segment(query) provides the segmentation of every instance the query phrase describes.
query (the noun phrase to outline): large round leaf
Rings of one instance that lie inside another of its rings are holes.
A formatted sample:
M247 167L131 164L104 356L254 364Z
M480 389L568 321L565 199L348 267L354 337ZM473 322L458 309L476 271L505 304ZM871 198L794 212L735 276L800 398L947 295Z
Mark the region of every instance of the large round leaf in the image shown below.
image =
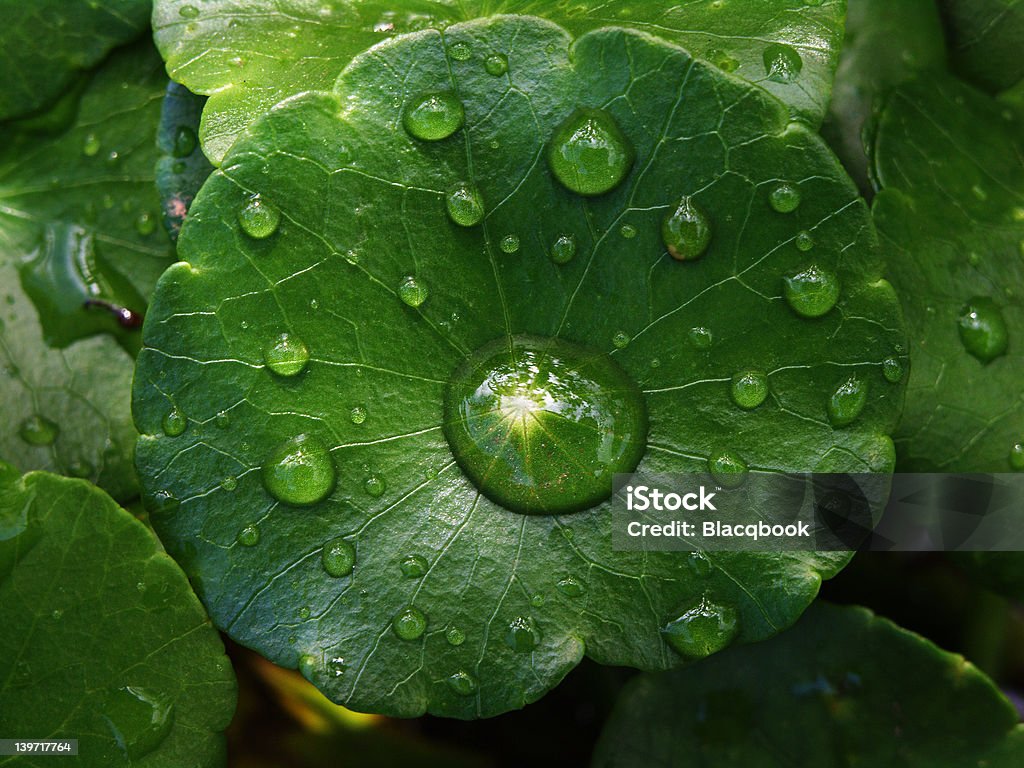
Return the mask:
M136 375L137 459L159 533L198 585L214 619L233 636L286 666L298 666L334 699L353 707L410 716L428 711L466 717L494 714L539 698L586 653L602 662L662 669L684 661L661 637L663 627L709 602L721 611L722 627L697 656L738 640L759 640L790 624L844 561L843 553L744 554L629 553L612 551L610 503L565 515L523 514L502 507L486 471L478 489L460 469L443 430L445 389L473 352L529 337L553 337L597 352L588 367L555 371L552 387L613 364L643 392L650 430L640 469L678 472L747 466L768 470L889 471L902 384L890 382L903 338L895 296L880 274L865 205L823 142L765 93L653 38L613 28L572 40L560 27L529 17L500 17L397 38L359 57L340 78L335 94L305 94L282 104L256 123L199 193L178 243L182 262L164 274L153 300ZM623 137L634 149L608 155L634 160L624 181L606 194L584 198L565 189L548 168L549 141L570 120L584 120L583 136ZM529 478L550 477L550 465L511 439L488 444ZM700 218L711 230L704 255L681 263L669 256L662 238L665 219L676 251L693 253ZM508 57L507 71L494 74L478 59L450 58L457 46ZM570 461L586 437L567 428L557 434L554 461ZM759 406L740 384L741 408L730 395L736 380L765 384ZM456 130L448 139L421 142L402 127L422 132L424 108L432 136ZM568 410L591 412L599 394ZM569 484L585 477L575 466L563 474Z
M1013 707L988 678L961 657L944 652L926 640L862 609L818 604L791 630L758 646L734 649L691 669L637 678L623 693L597 745L592 765L596 768L616 768L686 766L773 768L787 766L901 768L905 766L1002 768L1021 764L1024 759L1024 730Z
M130 456L135 436L130 416L129 393L134 353L140 345L140 324L148 296L162 270L170 263L170 244L159 226L159 204L153 183L157 152L154 142L164 79L152 44L143 43L115 53L93 76L70 114L70 123L54 127L55 135L42 135L7 125L0 150L0 401L4 405L0 431L0 456L24 469L46 469L93 479L120 500L138 493Z
M211 95L201 132L204 151L217 166L239 133L257 117L284 98L309 89L329 89L339 71L358 53L394 34L430 28L442 29L455 22L498 13L533 13L562 24L577 34L605 25L619 24L659 35L767 89L790 106L796 115L814 125L819 124L826 110L843 31L845 0L758 0L732 4L711 0L682 3L623 0L590 4L543 0L418 0L396 3L334 0L317 4L296 0L156 0L154 14L155 38L173 78L196 92ZM468 55L481 63L481 55Z
M152 533L99 489L87 483L36 472L22 476L10 466L0 463L0 692L0 731L9 737L41 739L78 739L76 765L100 768L127 766L215 766L224 764L223 732L235 708L235 680L221 641L178 566L161 549ZM48 766L62 758L51 755L0 758L0 765Z

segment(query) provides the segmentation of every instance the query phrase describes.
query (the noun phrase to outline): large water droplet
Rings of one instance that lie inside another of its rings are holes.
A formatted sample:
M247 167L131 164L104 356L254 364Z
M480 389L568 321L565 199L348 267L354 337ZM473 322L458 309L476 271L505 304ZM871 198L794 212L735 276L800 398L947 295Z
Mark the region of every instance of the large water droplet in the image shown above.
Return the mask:
M502 238L500 245L500 249L505 253L510 255L518 252L520 248L520 240L518 236L514 234L508 234Z
M281 216L279 210L271 204L263 200L261 196L257 194L250 197L239 213L238 217L240 226L246 235L255 239L266 239L275 233L279 225Z
M457 694L463 696L471 696L476 692L478 684L475 678L467 672L460 670L449 676L446 681L449 687Z
M588 508L611 495L613 474L632 471L645 451L647 428L646 404L637 386L607 355L555 339L523 336L499 339L479 349L455 372L445 392L444 432L459 465L487 497L511 509L525 514L556 514Z
M129 760L136 761L151 753L166 739L172 727L174 709L171 697L137 686L125 686L114 691L107 696L101 709L101 716L110 729L116 743Z
M795 242L797 249L804 252L810 251L814 246L814 239L810 232L802 231L796 235Z
M613 346L614 346L618 349L623 349L629 345L631 338L629 334L621 330L613 334L612 339Z
M774 187L769 194L769 202L771 206L776 212L783 213L790 213L796 210L800 206L801 200L801 194L796 186L789 183L781 183Z
M337 578L349 575L353 570L356 558L356 552L352 544L342 538L338 537L330 540L323 545L321 553L321 562L324 569L330 576Z
M716 483L724 488L734 488L743 484L749 471L746 462L734 453L724 449L714 451L709 457L708 462L709 471Z
M784 278L783 294L794 312L803 317L812 318L823 316L835 306L840 293L839 279L831 272L813 265L793 276Z
M500 76L505 74L508 70L508 62L507 58L504 54L496 53L492 53L485 58L485 68L488 73L493 76Z
M367 412L366 408L360 405L358 405L351 408L349 416L352 424L359 425L365 422L367 417Z
M705 597L699 603L665 625L660 633L672 648L688 659L700 659L722 650L732 643L738 632L738 616L735 609L713 603Z
M763 54L763 60L766 76L772 81L782 83L789 83L796 79L802 70L803 62L798 52L791 46L784 44L771 44L766 47Z
M516 652L527 653L533 651L539 641L539 635L531 618L522 616L518 616L509 623L505 636L505 643Z
M32 415L23 421L19 429L19 435L24 442L34 446L43 446L52 445L56 440L59 434L59 428L56 423L40 415Z
M392 620L392 628L395 634L402 640L411 641L420 637L427 628L427 618L421 611L413 606L407 606L396 614Z
M312 435L303 434L284 442L272 453L263 467L263 479L266 489L280 502L296 506L312 505L326 498L333 490L336 480L336 470L329 449L320 439Z
M669 254L677 260L690 260L698 258L706 251L711 239L711 231L709 219L705 212L688 197L684 197L677 208L664 219L662 225L662 236Z
M400 569L403 575L407 578L420 578L424 576L429 569L429 564L424 556L416 554L405 556L400 564Z
M383 495L386 489L386 483L382 477L374 474L369 476L364 483L364 490L372 497L377 498Z
M1001 310L992 300L986 297L973 297L961 311L958 322L960 339L966 351L983 363L988 363L1005 354L1008 347L1008 329Z
M731 383L731 396L736 405L745 409L754 409L764 402L768 394L768 380L766 375L759 371L745 371L733 375Z
M192 5L182 5L179 10L179 14L182 18L191 19L198 17L199 13L199 9Z
M236 541L241 545L247 547L251 547L255 546L259 543L261 536L259 527L255 525L247 525L240 530L236 537Z
M445 634L446 641L453 646L459 646L464 643L465 639L466 639L465 634L461 629L455 626L449 626L446 631Z
M884 378L891 383L897 383L902 380L905 372L904 366L900 359L896 357L889 357L883 361L882 365Z
M407 305L414 308L421 306L427 299L429 295L429 290L423 282L412 276L406 276L399 285L398 290L399 298Z
M446 205L449 216L454 223L464 227L472 227L477 225L483 220L485 212L482 196L476 187L468 183L460 183L451 189L446 196Z
M278 376L287 377L295 376L304 370L309 360L309 352L304 342L291 334L282 333L264 348L264 360L269 370Z
M575 236L569 234L558 237L553 244L551 250L551 259L557 264L566 264L574 258L577 248L576 240Z
M578 109L556 129L547 153L550 168L559 182L571 191L581 195L592 196L606 193L618 186L630 171L635 159L635 152L631 143L610 115L602 110Z
M406 107L403 116L403 123L406 130L412 137L425 141L436 141L444 139L452 135L464 125L465 113L463 103L450 90L423 94L412 101Z
M460 41L450 46L448 49L449 56L456 61L467 61L472 55L472 49L467 43Z
M849 425L859 417L867 402L868 387L866 383L854 374L840 384L830 398L827 405L828 416L831 423L837 427Z

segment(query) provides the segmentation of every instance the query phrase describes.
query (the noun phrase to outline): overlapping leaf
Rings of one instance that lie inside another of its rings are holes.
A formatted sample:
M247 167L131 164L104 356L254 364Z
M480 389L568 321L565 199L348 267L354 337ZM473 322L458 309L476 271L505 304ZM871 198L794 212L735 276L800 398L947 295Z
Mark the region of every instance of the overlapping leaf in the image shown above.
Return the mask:
M763 644L730 650L691 669L641 677L631 683L617 705L596 748L592 765L596 768L691 765L756 768L791 766L839 767L844 766L959 768L974 766L1005 768L1024 761L1024 726L1019 726L1017 712L990 680L961 657L940 650L925 639L901 629L863 609L819 604L812 608L793 629Z
M649 37L616 29L587 34L573 43L561 28L529 17L501 17L400 37L361 56L342 74L334 94L305 94L280 105L255 124L202 189L179 240L180 263L163 275L148 320L134 388L139 462L157 530L193 579L218 625L280 664L299 667L334 699L350 706L411 717L426 711L464 717L492 715L537 699L586 654L602 662L663 669L685 661L661 638L664 625L709 600L737 618L710 646L763 639L793 621L845 559L844 554L630 553L612 551L609 504L562 516L517 514L484 497L458 468L442 431L443 394L452 372L477 348L510 335L554 336L610 354L645 393L651 429L642 470L703 472L714 455L765 470L890 471L893 458L888 434L899 411L902 331L895 297L880 273L866 207L824 143L763 91ZM623 184L603 196L581 198L558 185L547 168L544 151L557 126L581 104L611 116L635 148L635 165ZM276 501L261 479L282 443L302 433L329 447L336 485L322 502L299 508ZM403 130L403 109L427 92L458 93L466 127L440 142L417 141ZM661 224L685 198L705 211L713 234L704 256L681 264L666 253ZM839 293L815 318L801 317L784 297L787 279L812 269ZM457 226L446 212L446 194L466 182L476 187L487 212L479 226ZM761 406L741 409L730 397L734 374L763 371L769 392ZM306 367L271 372L283 332L291 350L308 350ZM843 414L845 393L854 393L862 411ZM485 66L491 55L506 57L507 69ZM576 243L573 259L559 245L560 238Z
M223 732L236 705L234 676L220 640L178 566L160 550L153 534L100 490L85 482L37 472L22 476L10 466L0 463L0 642L0 732L29 739L78 739L78 758L44 755L0 757L0 765L47 766L62 759L93 768L128 766L217 766L225 763Z
M45 136L7 126L0 156L0 400L4 405L0 434L0 456L24 469L47 469L93 479L119 499L138 492L131 461L134 432L130 417L129 390L144 302L162 269L170 263L170 242L159 228L159 204L153 183L156 156L155 135L164 80L153 46L143 43L115 54L94 75L55 136Z
M455 22L498 13L538 14L578 34L605 25L622 25L661 36L765 88L789 105L797 116L816 126L826 112L843 30L845 0L747 0L741 3L724 3L717 0L675 3L608 0L598 3L533 0L420 0L399 3L328 0L320 4L291 0L157 0L154 15L155 37L173 78L195 92L211 96L203 121L202 144L209 158L218 165L237 135L253 120L282 99L304 90L329 89L339 71L357 54L390 35L429 28L442 29Z

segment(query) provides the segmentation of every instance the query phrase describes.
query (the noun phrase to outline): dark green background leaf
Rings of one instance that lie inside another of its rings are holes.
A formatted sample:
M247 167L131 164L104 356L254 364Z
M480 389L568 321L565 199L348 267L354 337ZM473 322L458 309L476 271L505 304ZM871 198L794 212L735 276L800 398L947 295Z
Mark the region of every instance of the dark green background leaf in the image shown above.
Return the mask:
M221 641L178 566L161 551L152 533L92 484L36 472L24 476L0 462L0 649L0 732L10 737L79 739L79 757L0 757L0 765L49 766L56 760L97 768L137 765L173 768L224 765L223 731L235 710L235 679Z
M1024 78L1024 61L1020 48L1024 35L1024 4L1019 0L938 0L945 21L950 42L951 63L956 73L980 87L993 93L1009 88Z
M140 331L124 328L112 306L87 302L107 302L140 315L158 275L170 262L170 245L159 225L159 204L153 183L156 125L165 78L152 45L146 42L116 53L95 73L61 131L56 136L42 136L7 126L0 151L0 401L4 406L0 432L0 456L24 469L44 469L91 478L121 500L138 492L130 457L135 436L130 417L129 394L134 352L140 344Z
M563 25L576 35L606 25L622 25L659 35L720 66L762 86L789 105L797 117L818 126L826 110L842 36L845 0L749 0L738 2L705 0L677 3L612 0L588 4L562 0L414 0L400 4L330 0L317 4L291 0L156 0L154 16L155 37L172 77L197 93L211 94L201 133L205 153L218 165L235 138L249 123L279 101L300 91L330 88L338 72L359 52L394 34L428 28L441 29L454 22L497 13L536 14Z
M1020 379L1024 356L1024 170L1020 124L994 100L947 76L929 75L896 89L880 118L874 144L874 172L881 189L874 201L873 213L880 232L892 250L889 273L903 304L912 345L907 404L895 441L900 465L908 471L1006 472L1024 467L1024 407ZM965 309L972 304L1003 318L1008 336L1005 353L987 362L969 353L962 340L960 326Z
M689 669L641 677L632 682L620 699L595 750L593 768L696 766L759 768L837 768L855 765L888 768L915 766L934 768L996 767L1018 765L1024 760L1024 726L1019 726L1017 712L989 679L959 656L942 651L928 641L862 609L817 603L794 628L760 645L732 649Z
M441 429L446 381L471 351L512 334L553 336L609 353L645 392L651 435L641 469L702 472L722 450L761 470L889 471L902 386L882 373L903 340L895 295L880 274L865 204L822 141L763 91L649 37L615 30L583 36L571 51L565 31L534 18L508 17L394 40L357 59L338 81L337 93L300 96L259 120L200 192L178 244L182 261L162 277L147 324L135 385L139 467L154 510L152 522L198 585L216 623L284 666L297 666L339 703L406 716L430 712L467 717L491 715L533 701L587 654L604 663L663 668L683 662L661 637L661 628L707 599L738 617L735 640L758 641L794 621L826 579L846 561L845 554L624 553L611 550L610 504L561 517L517 515L482 496L456 465ZM607 110L636 147L634 170L622 185L602 197L580 198L554 182L543 157L549 138L578 105ZM265 490L260 471L283 442L306 432L332 449L338 485L324 503L301 509L278 503ZM465 104L466 128L445 141L417 142L402 130L403 107L436 89L453 89ZM690 195L711 221L712 241L703 257L682 264L668 256L661 222ZM800 318L783 297L785 279L812 266L838 276L838 305L817 319ZM487 212L480 227L457 227L446 214L446 191L465 181L477 185ZM311 360L298 376L272 375L264 357L283 331L306 346ZM735 373L764 371L770 394L760 407L742 410L729 397ZM828 402L851 379L865 396L861 416L839 430L829 422ZM262 240L248 236L238 222L257 192L261 210L280 210L280 224ZM355 572L332 579L321 563L336 536L355 546ZM410 603L426 614L427 630L417 641L399 640L390 623ZM417 309L403 303L401 289L411 276L430 293ZM576 257L558 265L549 252L559 237L576 238ZM496 52L508 57L507 74L490 74L482 59ZM773 210L774 203L795 192L803 201L789 213ZM448 54L463 47L476 53L465 60ZM719 646L734 638L727 629L712 640Z
M45 108L82 74L96 64L114 47L139 37L149 26L152 0L2 0L1 5L4 23L0 46L0 121Z

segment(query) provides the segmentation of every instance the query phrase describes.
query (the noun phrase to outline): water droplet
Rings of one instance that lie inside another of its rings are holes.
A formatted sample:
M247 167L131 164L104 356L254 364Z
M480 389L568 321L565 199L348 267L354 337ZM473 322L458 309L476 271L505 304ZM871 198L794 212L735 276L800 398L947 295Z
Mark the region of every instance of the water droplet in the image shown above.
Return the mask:
M348 668L344 658L339 656L329 658L325 665L327 676L337 678L344 675Z
M446 205L449 216L455 224L465 227L472 227L477 225L483 220L485 212L482 196L476 187L467 183L460 183L449 191L446 196Z
M59 428L56 423L40 415L32 415L23 421L19 429L19 435L22 440L30 445L37 446L45 446L52 445L56 440L59 434Z
M665 625L661 631L662 636L672 648L688 659L700 659L722 650L732 643L738 632L738 615L735 609L713 603L705 597L699 603Z
M783 44L771 44L766 47L763 54L763 61L766 74L769 80L781 83L789 83L796 79L802 70L803 62L798 52L791 46Z
M806 252L810 250L814 247L814 239L810 232L805 230L798 233L795 240L796 248L802 252Z
M62 618L63 614L63 610L59 609L55 609L51 612L51 616L53 620L58 621Z
M169 437L174 437L182 435L187 427L188 421L187 417L176 407L170 410L163 418L162 425L164 433Z
M545 602L545 597L542 593L537 593L532 595L530 599L530 604L534 607L538 607L542 606Z
M398 290L398 294L401 300L407 305L414 308L418 308L425 302L429 295L429 290L426 285L412 276L406 276L399 285Z
M500 241L500 249L507 254L514 254L518 252L520 248L520 240L518 236L514 234L508 234Z
M619 185L631 170L635 159L635 152L632 145L611 116L602 110L578 109L556 129L547 153L548 162L552 172L561 184L571 191L581 195L592 196L607 193Z
M1012 469L1015 471L1024 471L1024 442L1019 442L1012 446L1009 457L1009 461Z
M453 646L458 646L464 643L465 639L465 634L462 630L455 626L449 626L446 631L445 636L448 643Z
M691 344L698 349L707 349L711 347L713 343L713 335L710 330L704 327L695 327L690 329L688 335Z
M304 606L299 609L298 613L298 617L302 620L306 620L310 617L311 613L310 608Z
M256 546L259 542L261 537L260 529L255 525L247 525L240 530L236 536L236 540L241 546L250 547Z
M958 321L960 339L966 351L981 362L987 364L1006 353L1008 346L1008 329L1001 310L991 299L984 297L974 297L962 308Z
M630 343L631 337L625 332L620 330L613 335L612 340L613 345L618 349L623 349Z
M268 369L275 374L282 377L291 377L303 372L309 360L309 351L305 344L298 338L288 333L282 333L264 348L264 360Z
M887 381L891 383L897 383L902 380L905 371L903 363L897 357L889 357L882 363L883 374Z
M89 478L94 474L95 470L94 466L88 461L80 459L71 462L68 466L67 471L70 476L78 478Z
M769 389L767 376L763 372L757 371L745 371L733 375L731 383L731 395L735 404L744 409L754 409L763 403L767 397Z
M232 492L236 490L238 485L238 481L236 477L232 476L225 476L220 483L221 488L228 492Z
M219 429L227 429L230 425L230 416L227 412L219 411L215 418L215 426Z
M576 253L577 248L575 235L567 234L557 238L553 244L551 250L551 258L557 264L563 264L567 263L573 259Z
M739 61L728 53L719 49L714 49L707 52L707 60L723 71L729 73L733 72L739 67Z
M485 58L485 68L488 74L495 76L500 76L506 74L508 70L508 62L507 58L504 54L496 53L492 53Z
M175 134L172 152L173 156L179 158L184 158L190 156L196 149L198 142L198 138L194 130L187 126L182 126L177 129Z
M812 265L798 274L784 278L783 293L790 307L800 316L808 318L815 318L825 315L836 305L840 292L839 279L831 272Z
M708 217L701 208L694 203L690 197L684 197L677 208L664 219L662 225L663 240L670 255L674 258L681 261L696 259L706 251L711 239L711 230Z
M522 616L518 616L509 623L504 639L506 644L514 651L524 653L532 652L539 641L539 635L531 618Z
M584 509L607 498L611 492L614 473L633 471L646 448L647 420L645 401L637 386L609 356L556 339L519 336L493 342L476 351L454 374L445 392L444 431L458 464L486 496L510 509L527 514L555 514ZM543 455L544 463L531 459Z
M263 200L261 196L257 194L250 197L238 214L239 223L245 234L255 239L266 239L275 233L280 223L280 212L275 206Z
M167 737L172 727L174 706L170 697L141 687L125 686L107 696L101 709L101 717L110 729L116 743L128 759L133 762L139 760L154 751Z
M466 61L472 56L472 48L466 43L461 41L455 43L448 48L449 57L457 61Z
M180 502L176 496L171 492L167 490L158 490L152 494L147 505L153 514L171 514L177 511L180 506Z
M157 222L155 216L148 212L143 212L135 219L135 228L139 235L144 236L150 235L155 231Z
M638 233L636 227L630 224L624 224L620 229L620 234L623 238L627 239L631 239L635 238Z
M460 670L449 676L446 681L449 687L457 694L461 696L471 696L476 692L478 683L475 678L467 672Z
M355 548L348 541L339 537L330 540L323 545L321 553L321 560L323 568L330 576L338 578L348 576L353 570L356 558Z
M713 452L709 457L708 462L709 471L716 483L724 488L735 488L743 484L748 472L747 464L737 455L727 450L722 449Z
M776 212L783 213L790 213L796 210L800 206L801 200L801 194L798 188L792 184L788 183L780 183L773 188L769 194L769 202L771 206Z
M405 556L400 564L400 569L403 575L408 578L420 578L424 576L429 569L429 564L424 556L416 554Z
M318 437L304 434L283 442L269 457L263 468L263 481L268 492L280 502L295 506L307 506L321 501L331 493L336 481L336 470L329 449Z
M411 641L420 637L427 628L427 618L421 611L413 606L407 606L394 616L391 623L394 633L402 640Z
M704 552L698 551L690 552L688 559L688 565L692 572L697 576L703 578L707 577L713 569L713 565Z
M372 497L377 498L383 495L386 489L386 482L378 475L371 475L366 480L364 484L364 490Z
M98 136L92 133L90 133L85 137L83 145L83 153L89 157L93 157L97 155L101 147L101 142Z
M365 407L360 405L356 405L350 411L350 422L357 425L363 424L366 420L367 416L367 411Z
M198 17L199 13L198 8L192 5L184 5L179 10L179 15L184 18L191 19Z
M842 427L850 424L857 419L863 410L867 401L868 385L857 376L853 375L840 384L830 398L827 405L828 418L835 427Z
M571 576L567 576L559 580L556 584L558 591L564 595L571 598L577 598L582 596L586 590L584 585L575 577Z
M403 116L403 123L406 130L412 137L425 141L437 141L447 138L463 127L465 120L464 106L452 92L443 91L425 94L415 99L406 106Z

